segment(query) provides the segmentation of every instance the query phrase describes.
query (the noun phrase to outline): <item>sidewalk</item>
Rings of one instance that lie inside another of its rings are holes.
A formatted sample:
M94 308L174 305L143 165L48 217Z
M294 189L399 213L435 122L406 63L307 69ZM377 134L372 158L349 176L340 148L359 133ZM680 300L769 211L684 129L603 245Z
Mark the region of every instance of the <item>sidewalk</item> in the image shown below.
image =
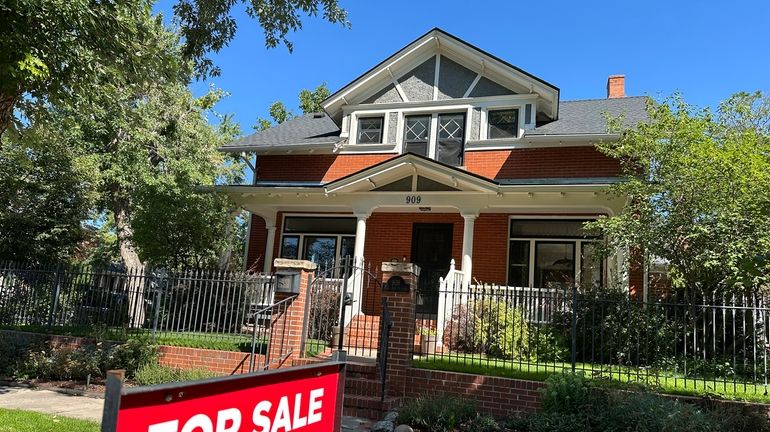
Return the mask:
M27 388L0 386L0 408L26 410L100 422L102 417L104 399L70 395L48 390L32 390ZM351 417L343 417L341 432L368 432L372 423L368 420Z

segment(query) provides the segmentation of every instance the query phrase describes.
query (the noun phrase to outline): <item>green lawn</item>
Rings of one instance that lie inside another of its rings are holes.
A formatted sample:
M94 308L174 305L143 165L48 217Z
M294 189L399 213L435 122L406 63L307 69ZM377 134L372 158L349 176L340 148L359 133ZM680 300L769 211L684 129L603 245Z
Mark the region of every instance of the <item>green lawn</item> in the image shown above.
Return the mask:
M99 423L43 414L28 411L16 410L12 410L0 408L0 432L89 432L98 432L100 429Z
M601 366L583 363L576 363L576 372L581 372L588 376L601 381L604 385L625 388L646 388L660 393L691 396L705 396L733 400L770 403L770 396L765 385L746 382L733 383L731 378L720 379L693 377L684 377L667 372L620 366ZM570 363L549 362L531 363L488 358L484 356L467 354L459 355L445 355L415 356L413 360L413 366L426 369L458 372L539 381L543 381L552 374L568 372L572 371Z

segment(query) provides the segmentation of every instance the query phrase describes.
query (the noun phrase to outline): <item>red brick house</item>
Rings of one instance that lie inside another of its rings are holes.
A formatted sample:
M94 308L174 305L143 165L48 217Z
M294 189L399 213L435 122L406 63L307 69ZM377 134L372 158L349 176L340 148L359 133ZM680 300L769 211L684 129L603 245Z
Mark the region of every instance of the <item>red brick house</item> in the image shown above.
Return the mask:
M238 204L252 213L248 235L247 266L269 271L274 257L327 261L349 256L375 263L394 260L412 262L421 266L421 290L432 289L447 271L452 258L473 280L511 286L544 287L577 282L583 285L622 283L637 291L642 287L642 272L627 269L627 251L618 251L617 257L599 262L590 252L599 239L584 235L582 222L622 211L625 200L606 195L606 186L621 180L619 163L596 150L595 143L619 138L607 131L605 115L623 115L626 127L645 119L646 97L625 97L623 76L609 76L606 99L561 101L559 88L441 30L434 28L331 95L323 104L325 112L303 116L228 144L222 151L256 155L254 184L222 187ZM422 307L426 313L437 306L428 302Z

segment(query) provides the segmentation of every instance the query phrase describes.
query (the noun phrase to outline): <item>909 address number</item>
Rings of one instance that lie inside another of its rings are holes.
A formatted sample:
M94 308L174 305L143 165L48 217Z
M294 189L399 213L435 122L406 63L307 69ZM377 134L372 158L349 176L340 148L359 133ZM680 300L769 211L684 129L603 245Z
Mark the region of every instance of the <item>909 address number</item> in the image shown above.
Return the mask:
M409 195L405 197L406 204L420 204L421 202L421 196L413 195Z

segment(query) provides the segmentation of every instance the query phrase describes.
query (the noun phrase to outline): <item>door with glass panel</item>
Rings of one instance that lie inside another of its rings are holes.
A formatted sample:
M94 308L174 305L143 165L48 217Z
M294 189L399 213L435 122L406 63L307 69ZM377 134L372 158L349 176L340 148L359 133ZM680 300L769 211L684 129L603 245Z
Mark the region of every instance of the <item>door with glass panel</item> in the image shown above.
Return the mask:
M412 153L423 156L428 157L430 133L431 121L431 115L415 115L405 117L404 134L404 153Z
M463 154L465 123L465 113L450 113L448 114L439 114L438 119L438 128L436 154L436 160L454 166L461 166L463 163Z

